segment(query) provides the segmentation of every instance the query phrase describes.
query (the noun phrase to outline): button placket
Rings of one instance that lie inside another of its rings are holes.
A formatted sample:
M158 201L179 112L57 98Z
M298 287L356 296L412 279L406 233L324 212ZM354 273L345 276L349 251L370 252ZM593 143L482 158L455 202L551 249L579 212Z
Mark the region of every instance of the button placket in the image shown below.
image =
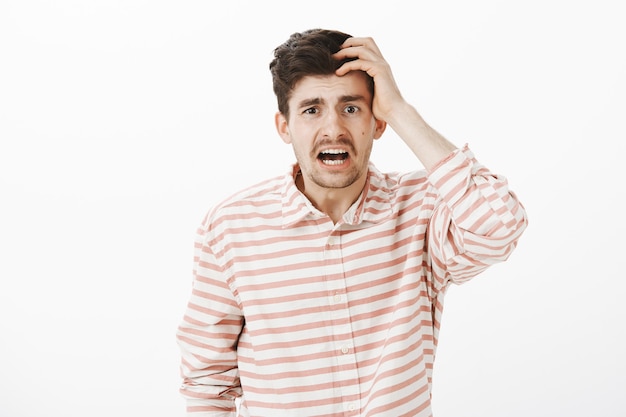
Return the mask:
M324 248L324 255L326 271L326 282L328 294L328 307L332 326L331 330L336 349L337 373L337 384L341 381L336 387L345 401L343 411L355 416L359 409L359 392L357 362L352 337L352 328L345 277L342 261L342 235L331 233L326 240Z

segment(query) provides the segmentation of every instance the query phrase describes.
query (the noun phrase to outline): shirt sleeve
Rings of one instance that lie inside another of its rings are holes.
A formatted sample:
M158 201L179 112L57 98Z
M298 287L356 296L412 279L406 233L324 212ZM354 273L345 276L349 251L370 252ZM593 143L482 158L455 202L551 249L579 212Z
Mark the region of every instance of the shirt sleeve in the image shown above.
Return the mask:
M436 286L441 288L449 282L462 283L496 263L504 261L510 256L527 225L526 211L514 193L510 191L506 178L492 173L479 163L466 145L463 149L456 150L434 167L429 174L429 180L437 192L439 202L431 219L428 235L428 244L431 257L431 266Z
M186 312L177 332L177 340L181 353L181 363L180 368L183 381L180 391L187 404L187 415L198 417L234 417L236 412L235 400L241 393L237 363L237 342L243 326L243 316L225 279L223 271L217 260L207 236L206 220L204 225L199 228L194 243L193 286Z

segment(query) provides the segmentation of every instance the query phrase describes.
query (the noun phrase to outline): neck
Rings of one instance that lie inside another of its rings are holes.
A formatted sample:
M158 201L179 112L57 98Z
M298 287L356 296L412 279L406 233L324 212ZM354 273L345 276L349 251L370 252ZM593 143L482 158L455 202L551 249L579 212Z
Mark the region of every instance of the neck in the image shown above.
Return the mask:
M335 224L340 221L346 212L359 197L365 185L367 178L367 174L363 175L356 181L348 187L338 188L328 188L322 187L305 178L301 173L297 173L296 184L298 188L313 204L316 208L329 216Z

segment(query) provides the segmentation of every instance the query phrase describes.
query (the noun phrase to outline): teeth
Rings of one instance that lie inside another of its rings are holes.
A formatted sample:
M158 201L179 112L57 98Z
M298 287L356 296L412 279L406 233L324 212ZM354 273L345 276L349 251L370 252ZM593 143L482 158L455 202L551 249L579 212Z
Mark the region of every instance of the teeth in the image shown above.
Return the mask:
M331 166L336 166L340 165L344 163L348 157L348 152L340 149L328 149L321 152L318 157L325 164Z
M345 160L322 160L323 163L327 165L339 165L345 162L343 161Z

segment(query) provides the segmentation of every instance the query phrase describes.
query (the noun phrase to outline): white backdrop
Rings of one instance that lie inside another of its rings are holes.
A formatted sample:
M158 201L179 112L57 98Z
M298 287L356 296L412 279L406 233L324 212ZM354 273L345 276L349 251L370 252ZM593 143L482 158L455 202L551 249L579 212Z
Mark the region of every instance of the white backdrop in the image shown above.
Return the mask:
M624 416L626 404L624 245L624 159L626 136L626 25L618 1L355 1L350 2L97 0L1 0L0 15L0 417L183 416L183 403L178 393L178 351L174 336L190 290L193 233L209 207L235 190L268 176L282 173L292 161L291 151L273 130L275 104L268 67L273 49L293 32L315 27L340 29L356 36L373 36L391 64L403 93L432 125L458 145L468 143L482 163L505 176L528 210L531 224L512 257L464 286L452 288L447 297L434 380L435 417ZM390 129L375 145L373 159L383 171L422 168Z

